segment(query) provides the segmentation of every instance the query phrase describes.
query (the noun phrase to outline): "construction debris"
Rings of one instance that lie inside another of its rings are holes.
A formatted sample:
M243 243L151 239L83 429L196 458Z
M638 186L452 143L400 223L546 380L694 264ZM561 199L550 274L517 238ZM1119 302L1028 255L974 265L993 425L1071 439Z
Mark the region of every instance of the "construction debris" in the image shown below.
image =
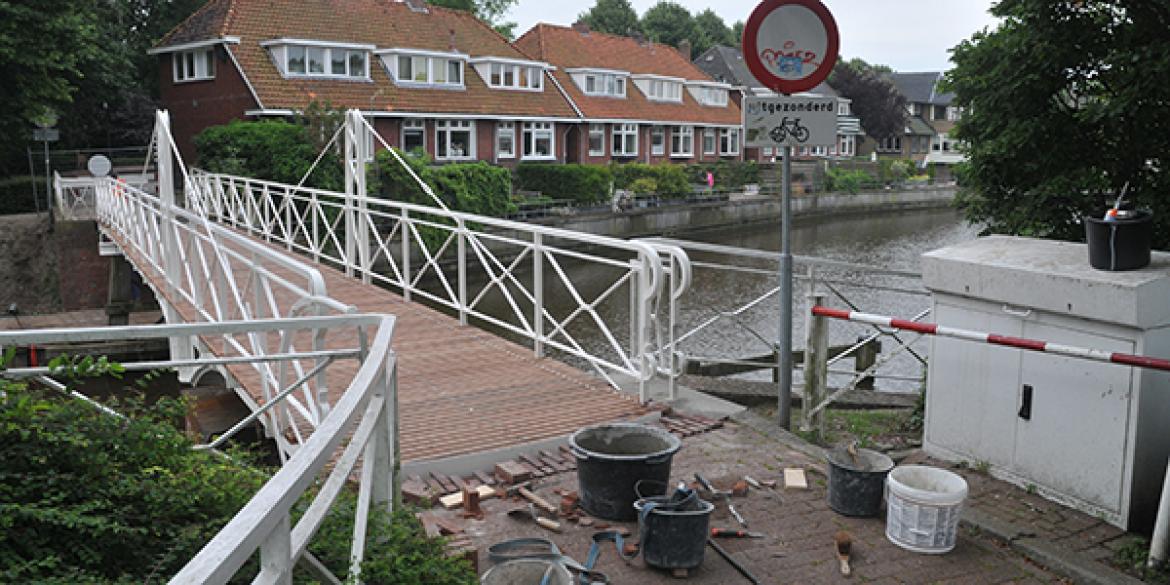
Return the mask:
M808 485L805 470L800 468L786 468L784 471L784 476L785 488L798 489L807 489Z

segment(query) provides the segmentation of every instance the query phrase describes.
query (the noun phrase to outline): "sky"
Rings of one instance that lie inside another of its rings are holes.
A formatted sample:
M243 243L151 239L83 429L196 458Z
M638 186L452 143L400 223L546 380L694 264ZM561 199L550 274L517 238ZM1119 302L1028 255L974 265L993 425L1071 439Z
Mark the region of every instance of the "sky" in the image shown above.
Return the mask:
M887 65L904 72L925 71L942 71L950 68L948 50L977 31L994 25L995 19L987 12L994 0L822 0L836 18L841 38L841 55L848 60L858 56L870 63ZM566 25L572 24L578 15L593 6L593 0L572 1L556 0L520 0L504 20L517 22L517 35L522 34L538 22ZM711 7L730 26L737 20L746 20L757 4L757 0L675 0L695 14ZM658 0L630 0L639 17Z

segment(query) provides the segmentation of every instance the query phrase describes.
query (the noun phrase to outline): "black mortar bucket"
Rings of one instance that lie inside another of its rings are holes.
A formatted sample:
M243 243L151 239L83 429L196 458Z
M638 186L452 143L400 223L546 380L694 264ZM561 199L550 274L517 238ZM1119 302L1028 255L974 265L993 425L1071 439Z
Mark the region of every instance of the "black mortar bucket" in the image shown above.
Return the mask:
M643 514L646 504L653 503L659 505L669 503L671 498L667 496L654 496L637 500L633 505L639 517L640 551L647 565L665 569L691 569L699 567L702 563L709 532L709 518L715 505L698 499L695 510L666 510L655 507Z
M1122 271L1139 269L1147 266L1151 261L1152 213L1140 211L1133 217L1108 220L1091 217L1084 218L1090 265L1095 269L1111 271Z
M630 423L613 423L580 429L570 437L570 449L576 457L579 486L580 504L589 514L602 519L624 521L634 520L637 516L633 505L637 497L635 486L640 480L648 480L646 485L660 486L664 490L669 477L673 455L681 448L681 440L659 427ZM662 495L663 491L650 495Z
M827 459L830 468L828 497L830 508L840 514L853 517L876 517L881 513L886 476L894 466L893 460L881 453L865 449L858 449L856 460L844 449L836 449L828 454Z

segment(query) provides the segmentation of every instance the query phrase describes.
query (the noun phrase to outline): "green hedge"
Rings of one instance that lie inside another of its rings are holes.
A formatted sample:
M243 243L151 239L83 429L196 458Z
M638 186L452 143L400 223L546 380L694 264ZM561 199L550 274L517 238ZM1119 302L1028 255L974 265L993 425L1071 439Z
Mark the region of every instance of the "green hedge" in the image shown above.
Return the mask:
M610 198L614 175L607 166L574 164L522 163L515 170L520 189L539 192L555 199L571 199L579 203L588 204L607 202Z
M709 171L715 176L715 189L726 190L733 190L740 189L747 184L759 184L759 165L754 161L722 161L694 163L686 166L686 175L696 182L706 184L706 175Z
M441 166L432 166L428 157L419 154L407 155L397 151L402 158L419 177L431 187L435 194L452 210L492 217L503 217L517 210L512 199L512 178L510 170L483 162L446 164ZM434 201L388 151L378 151L370 188L371 193L385 199L412 203L433 207L438 207Z
M641 163L611 164L615 188L631 190L638 194L654 193L664 197L682 197L693 193L692 182L688 177L686 170L681 166L670 164L651 165Z
M0 215L31 213L38 211L38 204L33 195L34 183L37 192L36 196L39 200L40 208L43 212L47 198L45 192L44 177L17 176L0 180Z
M226 125L208 127L194 138L200 168L213 172L237 175L297 185L319 155L319 150L311 139L307 126L278 120L245 121L235 120ZM323 157L304 185L311 187L336 191L342 190L344 181L343 166L332 148Z

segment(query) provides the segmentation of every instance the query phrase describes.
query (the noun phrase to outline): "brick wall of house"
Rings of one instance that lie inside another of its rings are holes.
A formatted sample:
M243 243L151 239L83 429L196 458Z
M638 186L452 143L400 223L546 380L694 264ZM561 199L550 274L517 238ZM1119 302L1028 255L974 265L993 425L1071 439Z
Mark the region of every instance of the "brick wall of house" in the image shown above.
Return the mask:
M215 79L203 81L175 82L172 61L174 54L158 54L160 99L163 108L169 110L172 130L177 145L186 163L190 166L196 162L193 137L209 126L225 124L234 119L245 119L244 112L259 107L235 65L222 47L216 49Z

